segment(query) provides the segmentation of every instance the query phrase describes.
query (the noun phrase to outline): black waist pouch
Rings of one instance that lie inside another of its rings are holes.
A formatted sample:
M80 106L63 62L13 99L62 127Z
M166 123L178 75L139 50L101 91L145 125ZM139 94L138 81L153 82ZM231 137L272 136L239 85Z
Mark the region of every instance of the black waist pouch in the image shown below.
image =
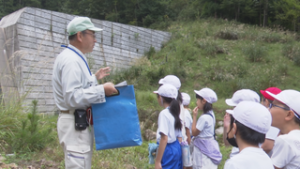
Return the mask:
M80 109L76 109L74 113L75 119L75 129L81 131L79 130L84 130L86 129L88 125L87 120L86 110Z

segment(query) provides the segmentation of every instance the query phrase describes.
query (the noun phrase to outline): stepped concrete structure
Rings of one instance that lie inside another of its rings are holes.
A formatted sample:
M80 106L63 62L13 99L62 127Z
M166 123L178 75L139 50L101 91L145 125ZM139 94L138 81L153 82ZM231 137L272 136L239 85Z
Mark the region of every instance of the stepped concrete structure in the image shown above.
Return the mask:
M53 65L55 58L63 49L60 45L68 43L68 39L66 29L67 24L76 16L37 8L26 7L19 10L2 18L0 22L0 89L2 101L6 104L22 99L25 106L29 106L34 99L38 100L38 111L44 113L52 113L57 111L53 97L52 86L51 82ZM161 49L161 46L170 39L171 34L166 32L112 22L94 19L91 19L95 26L102 28L104 30L96 34L97 40L93 53L86 55L93 73L101 67L108 66L117 71L128 68L132 65L136 59L141 58L152 46L157 51Z

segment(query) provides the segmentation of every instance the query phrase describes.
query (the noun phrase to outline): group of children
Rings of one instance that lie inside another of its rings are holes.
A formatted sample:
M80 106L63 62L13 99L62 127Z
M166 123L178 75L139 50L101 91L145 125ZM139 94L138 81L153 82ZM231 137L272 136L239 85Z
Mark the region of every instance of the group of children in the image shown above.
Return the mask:
M237 90L230 99L226 99L226 104L234 108L226 111L224 118L224 127L223 140L226 146L233 145L230 157L226 162L224 168L227 169L278 169L282 168L287 169L300 169L300 92L293 90L281 90L273 87L265 90L261 90L262 98L260 104L260 96L255 92L248 89ZM215 135L215 127L216 119L213 110L213 104L218 100L217 95L211 88L204 88L200 90L194 90L197 101L197 106L191 111L188 107L191 97L186 93L180 93L181 82L179 78L173 75L168 75L159 81L159 90L155 91L159 105L165 108L160 113L158 118L157 141L158 147L156 152L155 169L217 169L222 160L222 156ZM202 111L202 115L198 118L198 111Z

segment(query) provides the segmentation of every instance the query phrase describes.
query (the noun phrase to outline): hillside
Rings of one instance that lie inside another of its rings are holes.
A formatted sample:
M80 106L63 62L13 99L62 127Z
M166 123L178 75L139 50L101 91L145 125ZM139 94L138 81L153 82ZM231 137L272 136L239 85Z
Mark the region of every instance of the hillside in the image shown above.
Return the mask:
M300 65L300 45L299 41L300 37L290 32L280 30L279 28L269 29L232 22L228 22L223 20L208 19L191 22L172 22L166 31L172 32L173 36L169 43L165 44L162 50L158 52L151 50L146 54L146 58L139 60L132 68L125 72L113 77L114 81L128 80L132 84L134 84L136 89L140 91L152 90L156 89L158 80L168 74L173 74L179 77L182 82L182 86L181 91L186 91L192 94L192 89L199 89L206 86L210 87L216 91L219 97L230 97L234 91L244 88L252 89L258 92L262 89L272 86L276 86L283 89L291 88L300 90L300 87L296 79L299 79Z

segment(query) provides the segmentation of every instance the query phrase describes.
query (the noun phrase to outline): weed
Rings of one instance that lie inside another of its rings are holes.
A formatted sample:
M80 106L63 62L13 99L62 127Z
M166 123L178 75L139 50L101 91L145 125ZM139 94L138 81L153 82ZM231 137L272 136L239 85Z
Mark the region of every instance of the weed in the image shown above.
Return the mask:
M226 50L215 42L213 41L210 41L206 42L201 42L195 43L198 45L196 46L204 50L207 54L211 56L216 56L214 55L219 54L226 53Z
M233 31L227 30L223 30L225 31L221 31L216 34L216 37L221 39L228 40L238 40L238 33L237 33Z
M298 50L294 55L293 59L294 63L298 66L300 66L300 51Z
M283 56L284 56L292 60L294 56L295 52L296 54L298 49L294 44L290 43L285 45L282 47L282 52Z
M283 41L282 36L276 33L265 33L267 34L263 34L261 38L262 38L263 41L270 43L274 43Z
M266 61L267 53L267 51L264 46L258 45L260 44L254 44L254 43L250 45L245 47L243 50L244 55L246 56L249 61L254 62L261 62Z
M149 49L149 51L145 53L145 57L146 55L149 60L152 56L153 58L153 56L156 52L154 47L151 46Z
M292 43L288 44L287 44L282 47L282 52L284 56L293 61L294 61L295 65L300 66L300 48L298 47L299 46Z
M135 33L134 36L136 41L140 40L139 39L139 33Z
M284 65L280 65L278 68L278 74L282 75L283 76L288 76L288 74L289 70L287 65L285 63Z

